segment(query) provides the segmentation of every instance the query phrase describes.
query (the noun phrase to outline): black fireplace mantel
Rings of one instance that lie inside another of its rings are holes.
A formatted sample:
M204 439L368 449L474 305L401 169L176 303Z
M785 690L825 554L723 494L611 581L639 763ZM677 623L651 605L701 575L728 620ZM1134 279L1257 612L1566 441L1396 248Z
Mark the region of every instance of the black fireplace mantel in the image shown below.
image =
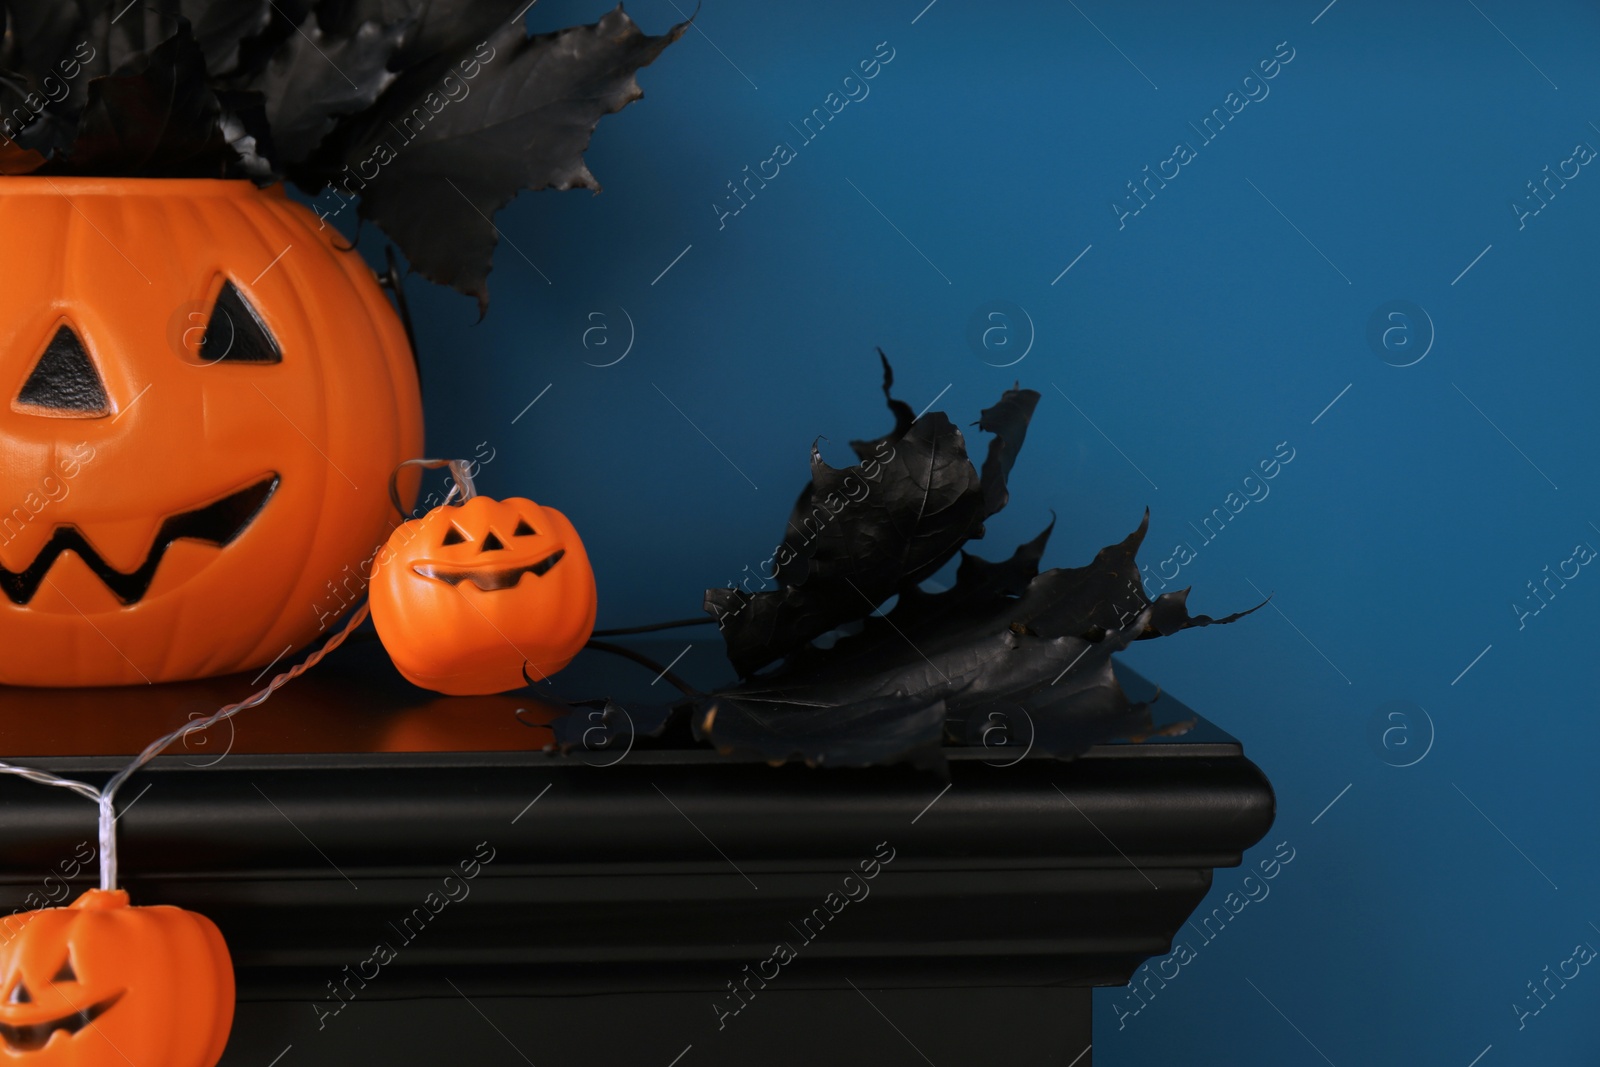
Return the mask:
M214 918L234 956L241 1006L225 1064L339 1064L361 1055L387 1063L670 1063L917 1063L1089 1063L1089 987L1124 984L1143 961L1162 952L1210 887L1213 868L1235 866L1272 824L1274 793L1236 740L1202 719L1183 736L1099 746L1071 763L1023 754L1023 746L948 750L948 776L903 767L857 770L772 767L664 739L552 757L532 692L480 698L438 698L399 681L374 643L356 643L233 724L158 759L123 789L119 827L125 885L137 904L174 903ZM9 760L97 781L162 730L252 691L248 677L157 688L66 692L0 690L0 754ZM95 840L93 805L68 791L0 778L0 905L7 913L69 892L61 877ZM1166 695L1157 703L1166 722L1193 714ZM93 865L80 865L70 893L89 886ZM1130 692L1149 687L1122 667ZM602 663L580 681L618 669Z

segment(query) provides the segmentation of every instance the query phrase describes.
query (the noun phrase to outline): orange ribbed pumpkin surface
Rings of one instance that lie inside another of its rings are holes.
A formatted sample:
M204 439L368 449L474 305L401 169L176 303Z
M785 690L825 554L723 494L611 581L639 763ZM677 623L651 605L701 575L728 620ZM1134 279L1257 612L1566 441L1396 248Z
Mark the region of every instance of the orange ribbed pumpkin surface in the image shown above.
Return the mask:
M405 331L369 268L303 206L247 182L211 180L0 177L0 571L0 685L133 685L226 673L265 665L323 633L353 598L362 568L395 524L386 490L391 470L422 447L421 400Z
M171 906L131 907L125 890L89 890L71 906L17 914L0 920L0 1046L5 1062L30 1067L120 1067L129 1064L169 1067L212 1067L220 1059L230 1032L235 1006L235 985L229 953L218 928L204 916Z

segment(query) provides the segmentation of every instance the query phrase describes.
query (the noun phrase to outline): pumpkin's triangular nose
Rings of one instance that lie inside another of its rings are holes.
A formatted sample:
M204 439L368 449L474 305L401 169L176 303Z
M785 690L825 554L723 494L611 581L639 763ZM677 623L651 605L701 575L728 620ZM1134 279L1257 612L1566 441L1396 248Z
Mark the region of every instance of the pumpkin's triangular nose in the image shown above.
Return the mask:
M63 324L58 329L23 385L13 406L19 410L46 416L95 418L109 414L109 403L103 382L81 341L69 325Z

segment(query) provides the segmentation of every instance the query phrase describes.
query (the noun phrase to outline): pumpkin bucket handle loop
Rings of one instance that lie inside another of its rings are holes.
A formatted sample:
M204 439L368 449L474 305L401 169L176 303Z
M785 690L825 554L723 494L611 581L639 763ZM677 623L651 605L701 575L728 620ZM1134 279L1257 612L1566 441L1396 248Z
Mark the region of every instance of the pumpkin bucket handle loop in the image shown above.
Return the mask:
M448 468L454 482L441 505L449 504L454 500L459 504L477 495L472 470L473 462L465 460L425 459L408 459L398 465L390 475L389 484L390 499L397 513L406 518L409 514L401 504L398 487L398 478L402 470L409 466L416 466L428 469Z

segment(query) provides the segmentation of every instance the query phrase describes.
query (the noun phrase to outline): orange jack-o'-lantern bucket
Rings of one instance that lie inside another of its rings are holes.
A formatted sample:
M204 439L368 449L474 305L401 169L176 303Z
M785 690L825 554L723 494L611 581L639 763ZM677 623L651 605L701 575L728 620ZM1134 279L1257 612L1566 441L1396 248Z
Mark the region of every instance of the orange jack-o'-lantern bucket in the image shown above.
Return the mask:
M354 598L364 567L396 522L387 494L389 472L422 449L422 402L405 330L370 269L309 211L276 189L232 180L12 177L0 178L0 488L0 685L111 685L176 680L260 667L315 638Z

